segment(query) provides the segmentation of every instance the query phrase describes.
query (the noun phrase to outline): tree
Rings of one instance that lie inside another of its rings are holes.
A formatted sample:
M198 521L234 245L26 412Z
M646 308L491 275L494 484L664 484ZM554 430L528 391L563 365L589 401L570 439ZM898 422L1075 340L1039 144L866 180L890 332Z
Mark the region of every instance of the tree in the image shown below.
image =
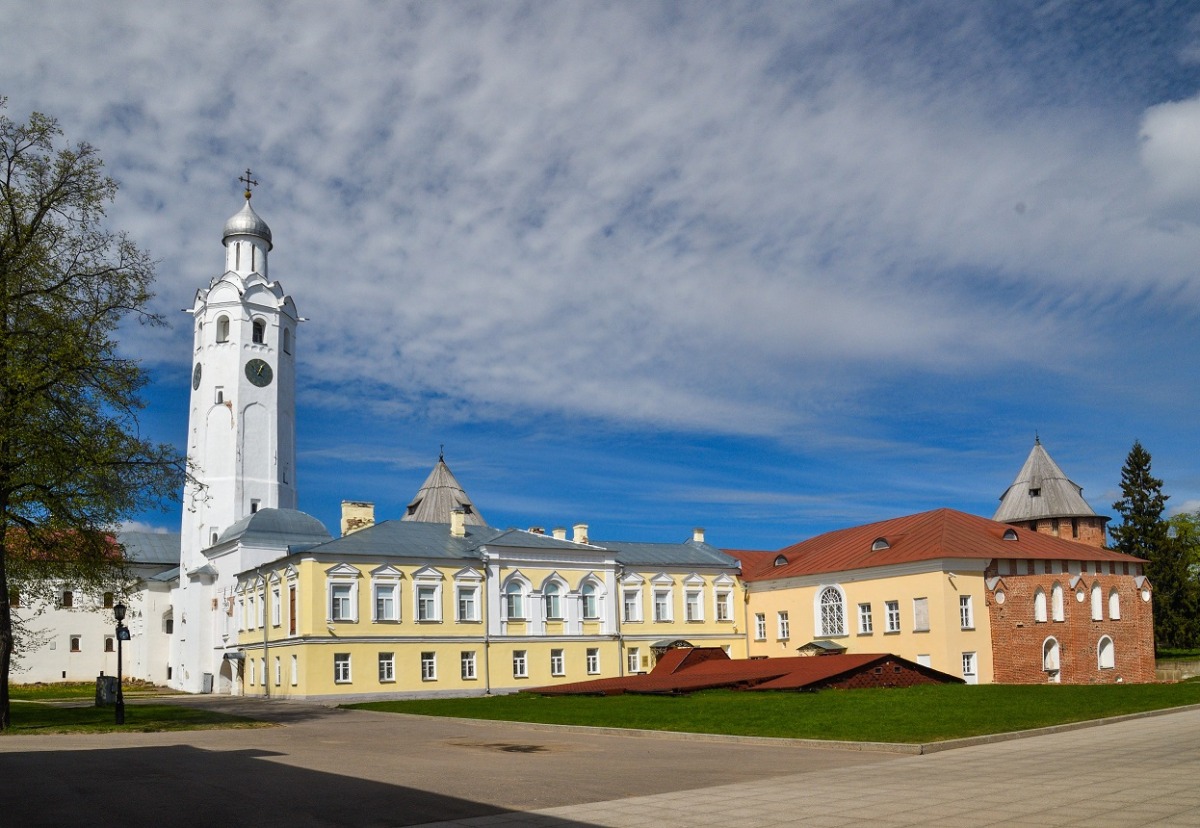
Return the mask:
M56 120L36 112L22 125L4 115L6 100L0 97L0 731L10 726L8 679L17 642L10 597L19 592L21 605L47 599L64 581L76 588L100 589L123 578L122 557L111 533L116 525L142 509L178 496L183 467L175 449L141 438L136 415L144 404L139 394L147 380L138 362L118 354L116 334L126 319L157 326L165 323L149 309L154 263L124 235L104 229L105 209L117 192L117 184L102 172L102 160L88 143L66 145Z
M1145 572L1153 587L1153 606L1156 649L1190 647L1195 640L1196 626L1197 592L1190 576L1185 546L1169 533L1169 526L1163 515L1168 496L1162 493L1162 481L1151 475L1151 455L1135 440L1122 469L1122 499L1112 505L1122 518L1121 525L1109 529L1118 550L1147 560Z

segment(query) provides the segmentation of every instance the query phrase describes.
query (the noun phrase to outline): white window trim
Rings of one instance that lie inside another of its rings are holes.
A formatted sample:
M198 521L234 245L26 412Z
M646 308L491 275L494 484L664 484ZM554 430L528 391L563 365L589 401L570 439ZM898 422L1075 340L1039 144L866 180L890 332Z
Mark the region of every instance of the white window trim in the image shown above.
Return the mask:
M443 585L444 577L441 572L430 567L424 567L412 574L412 585L413 618L418 623L441 623L443 616L442 608L443 598ZM433 588L432 617L422 617L420 594L422 588Z
M544 581L541 590L541 597L543 613L546 621L556 623L566 621L565 601L569 588L565 581L556 575L552 575ZM557 605L555 614L551 614L549 598L552 594L555 598ZM505 608L507 611L507 598L505 598Z
M622 607L623 621L629 623L642 623L644 620L643 593L641 584L633 585L627 583L622 585ZM630 617L627 612L627 608L630 606L627 600L627 595L634 595L634 601L633 606L635 610L634 617Z
M334 684L348 684L352 683L352 661L351 654L347 653L334 653ZM339 668L341 664L345 664L345 677L341 678L342 672Z
M838 584L822 584L817 587L813 597L814 627L817 637L822 638L842 637L847 635L847 599L843 588ZM841 631L826 631L824 622L822 598L828 589L836 592L839 598L841 610Z
M973 596L969 595L960 595L959 607L960 623L961 630L974 630L975 626Z
M362 574L355 568L346 564L338 564L326 570L326 622L331 623L357 623L359 619L358 607L359 603L358 584ZM350 617L343 619L333 619L333 588L335 584L350 586Z
M597 647L588 647L585 652L585 659L586 673L589 675L599 675L601 671L600 668L600 649Z
M594 622L602 620L605 613L605 602L606 592L602 582L592 574L582 580L579 587L580 617L583 621ZM592 596L594 603L594 613L588 615L586 597L584 591L585 587L592 587Z
M887 600L885 603L885 634L896 634L900 632L902 627L902 620L898 600ZM894 616L892 611L894 609Z
M777 628L777 639L783 641L790 640L790 611L785 610L776 612Z
M473 681L478 679L477 658L475 651L460 651L460 679L466 681ZM466 675L465 667L470 664L470 675Z
M874 630L873 607L872 602L859 602L856 606L856 610L857 630L859 635L873 635Z
M714 620L720 623L732 623L733 619L733 602L732 597L733 593L732 588L721 586L717 586L714 590L714 601L713 605L714 613Z
M500 589L501 601L501 617L506 622L526 622L530 619L529 609L529 603L531 596L531 583L519 573L514 573L503 582ZM519 595L521 602L518 613L513 612L509 595ZM510 592L515 585L518 589Z
M767 637L766 613L755 613L755 641L765 641Z
M384 651L377 654L377 666L379 682L388 684L396 682L395 669L395 651L390 652ZM388 665L388 676L384 678L383 671L384 664Z
M550 651L550 661L551 675L555 677L562 677L566 675L565 662L565 650L562 648L552 648Z
M527 649L512 650L513 678L528 678L529 674L529 653Z
M371 572L371 584L370 588L371 602L371 619L373 623L382 622L389 623L402 621L402 603L401 598L403 573L388 564L377 568ZM380 618L378 611L378 593L380 589L390 590L393 608L393 618Z
M437 655L436 651L420 651L420 675L423 682L437 681ZM429 667L428 675L426 668L427 664ZM425 656L429 656L428 660Z

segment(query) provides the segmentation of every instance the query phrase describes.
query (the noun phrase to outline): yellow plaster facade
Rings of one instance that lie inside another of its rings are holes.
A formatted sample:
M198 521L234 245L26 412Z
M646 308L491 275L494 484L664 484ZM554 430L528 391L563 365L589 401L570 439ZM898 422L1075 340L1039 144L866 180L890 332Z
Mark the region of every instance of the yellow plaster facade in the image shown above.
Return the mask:
M749 657L774 657L795 655L798 648L816 640L833 642L850 653L891 653L974 683L990 683L993 679L992 643L984 577L979 561L933 562L918 566L884 567L752 583L747 585Z

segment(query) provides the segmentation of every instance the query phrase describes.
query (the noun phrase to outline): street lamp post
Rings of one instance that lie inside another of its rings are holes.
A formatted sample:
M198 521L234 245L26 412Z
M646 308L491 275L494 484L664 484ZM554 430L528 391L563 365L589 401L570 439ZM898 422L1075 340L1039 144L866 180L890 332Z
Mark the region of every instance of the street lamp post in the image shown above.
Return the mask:
M123 623L126 613L126 606L122 603L117 603L114 608L114 614L116 621L117 657L117 674L118 682L115 706L115 724L124 725L124 711L122 661L122 647L123 641L129 639L129 632Z

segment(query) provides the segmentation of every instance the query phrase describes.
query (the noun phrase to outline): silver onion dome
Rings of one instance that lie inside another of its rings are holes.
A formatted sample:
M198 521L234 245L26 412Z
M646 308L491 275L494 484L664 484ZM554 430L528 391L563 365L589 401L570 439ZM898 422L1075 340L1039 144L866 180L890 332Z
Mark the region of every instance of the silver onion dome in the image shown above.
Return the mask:
M255 212L247 199L242 209L225 223L223 236L223 240L235 235L249 235L258 237L266 241L268 252L273 246L271 229Z

